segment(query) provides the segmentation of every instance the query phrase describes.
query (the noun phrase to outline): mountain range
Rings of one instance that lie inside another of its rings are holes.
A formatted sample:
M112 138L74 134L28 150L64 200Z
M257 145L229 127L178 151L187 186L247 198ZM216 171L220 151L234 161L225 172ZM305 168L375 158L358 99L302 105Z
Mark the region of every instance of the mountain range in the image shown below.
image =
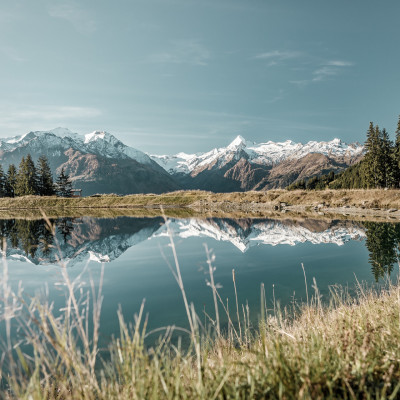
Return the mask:
M128 194L133 193L159 193L183 189L199 189L220 192L259 190L283 187L297 180L333 171L338 172L359 161L363 157L364 147L357 143L347 144L338 139L326 142L311 141L305 144L294 142L290 140L279 143L270 141L259 144L246 141L243 137L237 136L228 146L201 153L189 154L180 152L175 155L150 155L126 145L110 133L102 131L95 131L85 135L81 135L64 128L57 128L52 130L30 132L24 135L0 139L0 161L5 171L10 163L18 165L22 157L29 153L35 161L43 154L47 156L51 168L58 174L62 168L70 175L75 187L83 189L83 194L106 193Z

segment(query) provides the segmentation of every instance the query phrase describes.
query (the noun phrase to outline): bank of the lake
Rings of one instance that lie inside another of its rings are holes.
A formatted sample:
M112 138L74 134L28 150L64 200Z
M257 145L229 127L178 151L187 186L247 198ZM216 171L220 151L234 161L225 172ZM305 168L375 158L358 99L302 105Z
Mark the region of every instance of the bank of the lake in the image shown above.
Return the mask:
M254 192L216 193L200 191L180 191L167 193L159 195L153 194L142 194L119 196L111 194L77 198L68 198L29 196L10 198L0 198L0 211L6 211L15 213L41 209L46 212L50 212L84 209L145 209L150 210L159 209L161 205L166 209L187 209L186 213L216 213L220 212L231 213L268 213L272 211L311 212L316 211L320 213L339 214L390 216L392 218L400 218L400 190L390 190L370 189L308 191L300 190L290 191L277 189L264 192Z

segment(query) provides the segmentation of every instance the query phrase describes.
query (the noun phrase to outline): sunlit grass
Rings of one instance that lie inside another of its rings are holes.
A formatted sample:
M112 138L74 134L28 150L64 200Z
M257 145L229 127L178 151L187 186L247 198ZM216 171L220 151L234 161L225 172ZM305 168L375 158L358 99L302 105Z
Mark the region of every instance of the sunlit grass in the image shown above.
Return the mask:
M368 190L362 189L336 190L308 191L299 190L289 191L281 189L262 192L248 191L249 192L216 193L201 191L179 191L161 194L142 194L119 196L112 194L107 194L78 198L69 198L30 196L11 198L0 198L0 209L59 209L82 208L122 208L141 207L158 208L161 204L165 207L192 207L196 209L228 209L235 211L234 205L240 205L242 209L249 209L256 204L260 204L272 208L282 202L290 205L313 206L322 203L327 207L333 208L347 206L369 209L380 208L384 209L391 208L400 209L400 191L375 189Z

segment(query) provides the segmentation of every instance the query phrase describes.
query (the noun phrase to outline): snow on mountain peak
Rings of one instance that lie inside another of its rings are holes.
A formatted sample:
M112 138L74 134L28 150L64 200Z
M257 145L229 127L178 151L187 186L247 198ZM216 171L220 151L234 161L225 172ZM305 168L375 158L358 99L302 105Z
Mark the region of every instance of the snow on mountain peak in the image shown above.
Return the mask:
M245 147L246 145L246 140L240 135L239 135L226 147L231 150L236 150L240 147Z
M59 127L46 131L35 131L22 135L8 138L0 139L0 148L5 151L12 151L18 148L26 146L31 147L45 146L49 148L53 147L57 147L57 151L60 151L60 147L65 150L72 148L81 152L97 154L109 158L131 158L141 163L154 165L154 161L144 153L132 147L126 145L114 136L106 131L94 131L86 135L82 135L73 132L66 128Z
M349 145L336 138L328 142L324 142L310 141L304 144L293 142L291 139L284 142L277 142L269 141L257 144L246 141L242 136L238 135L227 147L212 150L204 153L192 154L179 153L175 155L165 156L151 155L152 159L171 173L190 173L199 168L203 168L209 165L221 166L232 159L232 152L236 153L236 157L241 157L243 151L247 154L248 160L253 163L268 166L275 165L287 159L299 159L310 153L318 153L335 157L354 157L360 155L364 150L363 146L356 143Z
M51 133L55 134L56 136L63 137L76 135L76 133L74 133L70 130L68 128L58 127L48 131Z
M101 139L105 139L107 134L107 132L103 131L94 131L90 133L85 135L85 138L84 143L87 144L87 143Z

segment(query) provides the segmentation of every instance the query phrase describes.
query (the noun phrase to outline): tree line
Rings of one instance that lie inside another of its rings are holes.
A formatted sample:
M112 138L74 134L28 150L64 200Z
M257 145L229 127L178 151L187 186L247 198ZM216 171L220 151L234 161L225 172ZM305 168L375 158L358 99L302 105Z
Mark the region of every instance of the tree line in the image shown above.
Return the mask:
M30 154L26 156L22 158L18 168L13 164L9 165L7 172L4 172L2 165L0 163L0 197L13 197L29 195L49 196L72 197L72 183L69 175L64 172L64 167L54 183L52 172L46 157L42 155L39 158L36 166Z
M4 251L4 245L7 241L6 248L21 248L28 257L42 259L46 259L46 261L51 262L50 257L52 253L54 258L54 245L55 237L52 231L48 229L48 223L44 220L5 219L0 219L0 249ZM53 219L49 220L50 224L56 227L56 231L62 238L64 245L69 239L74 229L74 218L63 217L65 218Z
M342 189L363 188L367 189L374 188L400 188L400 118L399 116L394 143L390 138L388 132L371 122L368 129L365 145L365 157L358 163L351 166L341 173L335 174L330 173L324 175L311 177L310 179L295 182L287 187L288 190L301 189L314 190L322 190L326 188L337 189Z

